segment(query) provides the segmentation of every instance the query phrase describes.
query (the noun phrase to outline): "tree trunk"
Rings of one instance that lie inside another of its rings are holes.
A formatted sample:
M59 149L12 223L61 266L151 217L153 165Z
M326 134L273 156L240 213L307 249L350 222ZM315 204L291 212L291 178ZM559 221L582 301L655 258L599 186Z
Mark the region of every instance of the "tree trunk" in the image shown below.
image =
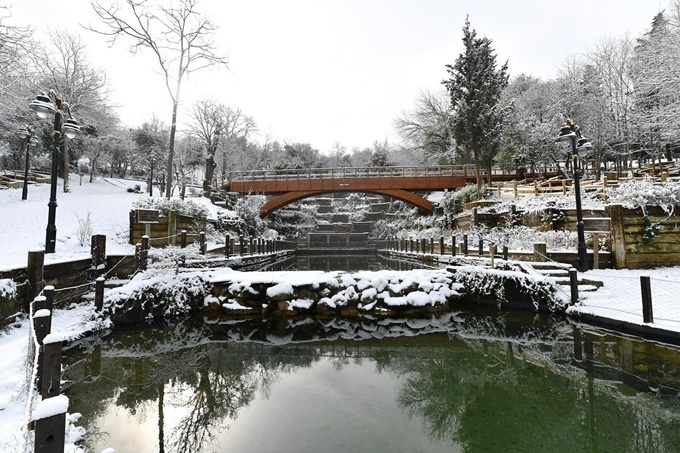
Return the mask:
M214 173L216 167L216 163L213 155L209 155L206 159L205 170L205 174L203 184L203 193L205 197L210 198L211 194L211 185Z
M178 102L174 100L173 105L172 120L170 130L170 135L168 157L167 163L166 174L165 197L170 199L171 195L171 188L173 168L174 152L176 129L176 122L177 116Z

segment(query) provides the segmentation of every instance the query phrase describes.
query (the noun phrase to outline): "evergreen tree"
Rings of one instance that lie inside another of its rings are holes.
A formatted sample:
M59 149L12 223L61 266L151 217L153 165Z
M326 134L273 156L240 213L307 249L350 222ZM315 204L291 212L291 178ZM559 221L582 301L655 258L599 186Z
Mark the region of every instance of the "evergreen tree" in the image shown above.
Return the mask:
M503 113L500 102L503 90L508 85L507 62L497 69L496 57L491 46L491 40L485 37L478 38L475 30L470 29L469 17L467 18L463 30L464 51L459 55L454 65L445 65L450 78L442 82L446 88L451 99L452 131L457 145L473 156L477 177L477 187L481 190L482 182L479 172L483 165L489 170L502 140L502 131Z

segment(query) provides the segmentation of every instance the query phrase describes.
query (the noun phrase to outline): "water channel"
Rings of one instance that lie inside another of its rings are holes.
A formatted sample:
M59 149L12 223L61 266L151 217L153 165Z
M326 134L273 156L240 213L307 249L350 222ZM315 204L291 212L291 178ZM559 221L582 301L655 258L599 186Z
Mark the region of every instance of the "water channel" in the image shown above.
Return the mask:
M610 452L680 452L680 348L573 323L566 319L521 312L469 307L442 315L403 319L243 319L223 321L195 317L115 330L111 334L82 339L65 351L65 392L71 400L69 411L82 413L88 451L99 452L111 446L118 452Z

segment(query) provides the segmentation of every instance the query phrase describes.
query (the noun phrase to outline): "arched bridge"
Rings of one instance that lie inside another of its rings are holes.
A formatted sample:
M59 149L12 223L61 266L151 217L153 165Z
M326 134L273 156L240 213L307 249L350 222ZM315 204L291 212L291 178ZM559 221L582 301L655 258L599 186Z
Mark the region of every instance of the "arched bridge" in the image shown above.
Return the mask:
M231 192L257 194L275 195L261 207L260 216L264 216L288 204L306 198L335 192L364 192L384 195L405 201L427 212L432 212L433 208L432 202L413 192L434 191L459 188L476 181L476 175L473 167L463 166L415 166L417 167L351 168L289 169L240 172L231 173L229 182L223 185L223 189ZM499 169L491 172L491 181L509 181L515 179L521 179L516 172L505 172ZM481 176L486 180L489 174L485 171Z

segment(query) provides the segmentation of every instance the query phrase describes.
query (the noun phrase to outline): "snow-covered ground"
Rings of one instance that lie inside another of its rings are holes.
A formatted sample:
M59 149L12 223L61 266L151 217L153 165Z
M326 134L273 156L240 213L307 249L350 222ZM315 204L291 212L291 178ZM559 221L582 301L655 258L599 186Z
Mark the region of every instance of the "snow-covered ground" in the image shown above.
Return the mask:
M107 253L129 253L133 247L127 243L128 215L134 201L149 195L128 193L126 188L134 186L135 182L108 178L98 178L92 183L71 181L71 193L58 192L56 253L47 255L46 262L89 254L89 240L81 245L78 239L79 224L89 217L93 233L107 235ZM582 305L571 309L637 324L643 324L639 277L646 274L651 277L655 319L655 325L664 329L680 332L680 305L677 301L677 295L680 291L680 267L639 271L592 270L584 277L602 280L605 285L594 293L582 293ZM26 439L30 434L26 429L26 423L34 416L28 412L27 370L28 322L19 320L15 325L0 333L0 349L3 355L3 365L0 369L0 451L10 453L25 451ZM3 240L0 250L0 268L11 268L25 266L27 251L37 249L43 249L47 219L47 204L49 197L49 184L29 186L28 200L22 202L20 189L0 190L0 236ZM62 318L90 318L89 310L81 307L77 310L56 310L54 316L56 325L63 323ZM67 452L81 451L73 444L79 433L78 428L71 428ZM93 327L85 322L72 323L70 336ZM204 199L193 199L207 204L213 213L216 208Z

